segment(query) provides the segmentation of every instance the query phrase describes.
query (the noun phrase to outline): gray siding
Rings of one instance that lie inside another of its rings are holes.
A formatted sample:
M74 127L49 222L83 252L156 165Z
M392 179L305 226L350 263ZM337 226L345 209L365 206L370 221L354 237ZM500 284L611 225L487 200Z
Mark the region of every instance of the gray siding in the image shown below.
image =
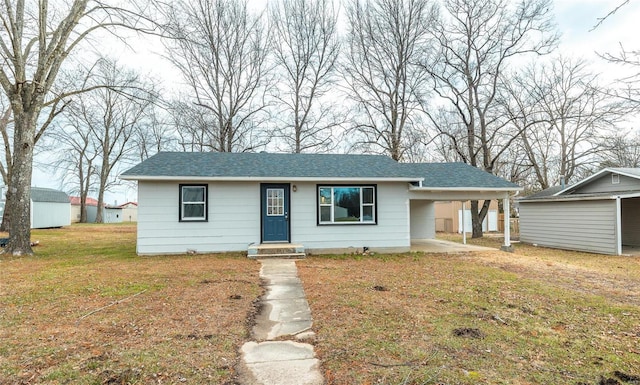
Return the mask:
M621 175L619 177L619 183L613 185L611 173L607 173L601 177L588 183L588 184L577 189L574 193L591 193L608 192L631 191L640 191L640 180Z
M616 220L616 200L600 200L596 201L535 202L520 201L520 241L536 244L541 246L616 255L617 251Z
M622 235L622 244L632 246L640 246L640 198L629 198L625 199L622 199L621 207Z

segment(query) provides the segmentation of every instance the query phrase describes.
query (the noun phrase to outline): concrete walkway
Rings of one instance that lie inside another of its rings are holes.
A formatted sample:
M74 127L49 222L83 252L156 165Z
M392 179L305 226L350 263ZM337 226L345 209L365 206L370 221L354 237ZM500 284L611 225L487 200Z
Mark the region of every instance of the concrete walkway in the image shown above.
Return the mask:
M302 342L306 340L312 340L315 336L311 329L312 323L311 313L300 281L297 275L295 260L287 259L260 259L262 266L259 276L264 280L267 291L262 300L262 308L256 319L256 324L253 329L253 341L245 343L241 348L240 385L322 385L324 381L312 345Z
M426 239L422 240L411 240L411 251L419 251L427 253L455 253L473 251L495 251L498 249L494 248L464 244L438 239Z

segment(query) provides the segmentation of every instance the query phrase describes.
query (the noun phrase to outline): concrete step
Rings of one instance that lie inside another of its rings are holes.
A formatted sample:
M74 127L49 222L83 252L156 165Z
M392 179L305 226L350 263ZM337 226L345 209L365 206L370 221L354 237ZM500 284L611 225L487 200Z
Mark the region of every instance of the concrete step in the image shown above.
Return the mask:
M248 257L254 259L277 258L305 258L306 256L304 245L285 243L275 243L273 244L269 244L249 245L247 252Z

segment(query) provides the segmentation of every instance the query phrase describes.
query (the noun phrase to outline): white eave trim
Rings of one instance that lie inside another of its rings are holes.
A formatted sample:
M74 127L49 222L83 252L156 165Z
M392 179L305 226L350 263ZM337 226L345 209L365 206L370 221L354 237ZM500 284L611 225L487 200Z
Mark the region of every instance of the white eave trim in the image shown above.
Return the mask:
M538 199L526 199L518 200L519 204L533 202L537 203L544 202L553 202L576 201L606 200L614 200L620 198L620 199L640 197L640 192L636 193L618 194L607 195L591 196L584 197L573 195L569 195L561 197L556 197L552 199L546 199L542 198Z
M622 171L617 170L613 168L605 168L586 178L579 181L574 184L570 185L558 192L552 195L557 196L563 195L566 191L574 190L587 184L591 182L592 180L597 179L602 175L606 173L613 173L621 175L635 179L640 179L639 175L629 173Z
M432 187L424 186L420 187L414 186L409 186L410 191L438 192L503 192L516 192L523 191L524 187L506 187L502 188L490 187Z
M152 176L130 175L120 175L119 178L125 180L152 181L208 181L212 182L219 181L254 182L317 182L321 181L334 182L346 182L350 183L365 182L369 183L376 182L378 183L383 182L422 182L425 178L418 178L396 177L392 178L378 177L353 178L351 177L233 177L229 176L221 177L182 176Z

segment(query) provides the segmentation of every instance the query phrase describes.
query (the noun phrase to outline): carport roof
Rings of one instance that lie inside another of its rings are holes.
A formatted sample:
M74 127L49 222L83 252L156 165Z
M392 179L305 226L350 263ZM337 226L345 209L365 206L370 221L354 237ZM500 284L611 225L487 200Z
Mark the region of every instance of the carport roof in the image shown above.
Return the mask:
M459 187L477 189L521 190L520 186L475 167L461 162L450 162L448 163L404 163L400 165L407 169L409 174L423 177L422 187L427 188L461 188Z

